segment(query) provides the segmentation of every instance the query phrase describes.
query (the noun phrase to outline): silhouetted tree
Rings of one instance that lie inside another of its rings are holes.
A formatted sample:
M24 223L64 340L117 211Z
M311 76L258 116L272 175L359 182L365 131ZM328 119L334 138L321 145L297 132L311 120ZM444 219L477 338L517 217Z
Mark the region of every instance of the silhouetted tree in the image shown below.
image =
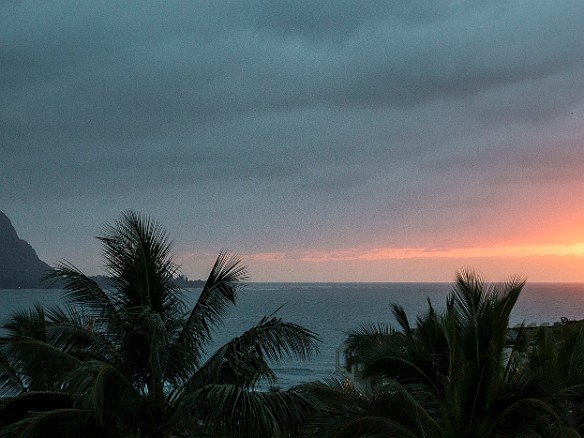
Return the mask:
M348 361L364 367L362 377L371 381L367 387L361 388L334 380L305 386L304 390L320 402L320 408L306 429L306 435L317 437L466 437L471 438L505 436L569 436L575 432L571 418L579 406L570 404L578 390L573 384L581 382L582 361L573 382L558 380L558 373L563 373L547 362L542 360L541 373L534 371L534 352L528 355L528 344L522 327L512 345L507 339L510 314L525 283L516 277L501 285L487 285L474 272L466 271L458 274L444 312L437 312L430 302L426 313L418 316L414 328L400 305L393 305L392 310L399 329L384 325L365 326L350 333L346 349Z
M178 269L170 255L171 246L165 231L149 219L129 210L97 239L102 243L111 289L104 289L69 263L60 263L49 276L65 282L67 306L47 310L39 306L30 311L16 313L4 327L6 334L0 339L0 423L2 436L112 436L157 437L211 435L267 436L292 433L302 424L309 410L306 397L292 391L255 391L256 385L261 380L274 381L275 375L269 363L289 354L305 360L316 351L316 334L300 326L283 321L274 315L263 318L254 326L212 353L208 352L214 331L219 327L249 274L238 258L225 252L220 253L194 307L187 309L181 291L173 281Z

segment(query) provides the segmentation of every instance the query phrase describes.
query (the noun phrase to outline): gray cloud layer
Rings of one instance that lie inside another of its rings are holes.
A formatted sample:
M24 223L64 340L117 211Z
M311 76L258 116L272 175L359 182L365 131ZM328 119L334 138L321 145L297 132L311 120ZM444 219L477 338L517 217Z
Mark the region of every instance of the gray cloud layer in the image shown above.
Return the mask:
M451 230L496 234L496 229L481 229L485 205L507 209L523 196L534 209L530 187L568 182L582 185L584 93L584 5L579 1L360 1L223 1L115 2L57 1L45 3L12 0L0 3L0 207L24 224L46 254L57 246L41 237L47 230L78 229L79 239L124 208L133 207L159 217L178 238L212 247L227 244L245 252L295 247L387 244L408 245L469 243L465 233L454 239ZM43 228L33 225L41 214L47 218ZM61 214L52 210L75 210L75 214ZM71 245L84 245L71 237Z

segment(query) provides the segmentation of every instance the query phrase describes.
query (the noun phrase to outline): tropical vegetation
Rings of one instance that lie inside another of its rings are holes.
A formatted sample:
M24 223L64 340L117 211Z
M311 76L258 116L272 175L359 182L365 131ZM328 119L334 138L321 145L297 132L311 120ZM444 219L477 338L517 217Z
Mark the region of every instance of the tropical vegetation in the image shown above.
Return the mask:
M362 384L335 379L304 386L304 390L318 401L318 408L305 430L307 436L320 437L520 437L579 437L584 430L584 337L581 326L566 327L565 333L551 337L551 330L541 329L537 336L528 335L528 330L521 325L510 338L509 317L526 281L514 277L504 284L488 285L475 272L465 271L457 274L457 279L443 312L438 312L429 300L427 313L419 315L413 326L401 305L392 305L392 312L398 328L386 324L363 326L350 332L346 345L347 363L349 368L361 367L359 374L366 382Z
M103 288L70 263L62 262L50 272L49 277L64 282L66 306L46 308L37 305L32 310L18 312L4 325L0 343L0 436L167 437L221 436L287 436L297 433L310 412L310 403L305 395L295 391L257 390L260 382L271 384L277 378L270 364L288 355L305 360L317 351L317 335L305 328L269 315L240 335L213 351L209 350L215 333L221 329L228 310L235 304L238 294L248 277L248 271L239 258L224 251L220 253L194 305L188 308L182 291L173 280L179 271L171 253L171 243L165 230L152 220L129 210L98 237L102 245L110 287Z

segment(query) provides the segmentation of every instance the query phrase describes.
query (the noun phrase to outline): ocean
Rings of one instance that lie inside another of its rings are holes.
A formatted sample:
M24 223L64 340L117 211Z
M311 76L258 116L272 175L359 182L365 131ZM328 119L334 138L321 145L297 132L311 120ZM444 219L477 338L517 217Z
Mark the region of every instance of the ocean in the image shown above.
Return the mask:
M278 387L285 388L301 383L323 379L335 372L337 349L346 337L346 332L363 324L376 323L392 323L390 303L402 304L411 321L427 308L428 297L436 309L443 309L452 284L446 283L252 283L243 290L236 305L225 319L225 323L216 334L217 346L254 325L264 316L278 310L276 315L287 321L299 324L317 333L320 338L320 352L313 359L303 362L290 359L274 365L278 378ZM511 326L521 322L540 324L557 322L564 317L570 319L584 319L584 283L527 283L511 316ZM61 290L0 290L0 324L4 324L12 312L18 309L27 308L38 302L47 305L61 303ZM201 289L186 289L185 296L186 303L194 303Z

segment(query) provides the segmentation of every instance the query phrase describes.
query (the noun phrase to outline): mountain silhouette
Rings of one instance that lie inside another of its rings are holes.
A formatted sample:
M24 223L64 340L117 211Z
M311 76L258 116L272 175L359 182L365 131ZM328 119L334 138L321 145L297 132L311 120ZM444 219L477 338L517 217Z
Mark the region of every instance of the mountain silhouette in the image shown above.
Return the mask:
M0 211L0 289L25 288L35 288L48 286L48 283L44 284L41 280L50 266L39 259L35 251L29 243L19 238L17 233L10 220L4 213Z

